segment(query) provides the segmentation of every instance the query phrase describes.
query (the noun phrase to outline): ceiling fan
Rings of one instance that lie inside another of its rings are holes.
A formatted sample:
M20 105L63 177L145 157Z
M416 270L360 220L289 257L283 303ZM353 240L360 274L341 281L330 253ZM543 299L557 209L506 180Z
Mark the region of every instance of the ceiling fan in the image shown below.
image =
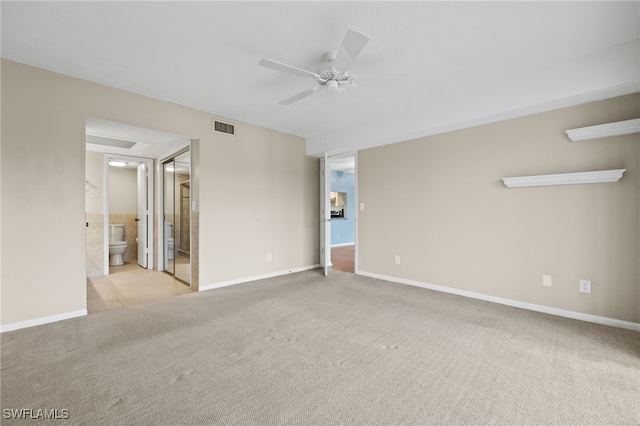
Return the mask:
M314 72L303 69L265 58L259 61L258 65L279 71L315 80L317 84L306 90L279 102L282 105L289 105L321 91L326 90L333 94L347 90L345 86L356 87L356 79L359 85L367 85L387 82L404 75L397 74L384 76L379 76L360 79L349 74L349 70L369 40L367 36L349 29L338 51L329 51L323 55L324 62Z

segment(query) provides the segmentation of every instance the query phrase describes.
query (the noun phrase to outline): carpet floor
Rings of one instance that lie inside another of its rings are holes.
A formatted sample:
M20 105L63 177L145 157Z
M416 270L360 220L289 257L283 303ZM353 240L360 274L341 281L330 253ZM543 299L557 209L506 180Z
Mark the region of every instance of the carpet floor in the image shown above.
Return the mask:
M409 286L334 271L327 280L314 270L141 304L1 334L1 392L2 424L159 425L204 424L216 425L283 424L456 424L571 425L640 424L640 333L553 316ZM57 420L30 419L46 409L65 419ZM30 409L27 420L12 419L22 409Z

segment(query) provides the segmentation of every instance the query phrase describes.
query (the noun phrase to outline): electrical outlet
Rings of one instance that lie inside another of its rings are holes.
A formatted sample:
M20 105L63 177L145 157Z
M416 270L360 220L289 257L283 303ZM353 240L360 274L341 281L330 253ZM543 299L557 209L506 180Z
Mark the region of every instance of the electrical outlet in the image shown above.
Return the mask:
M267 254L267 261L272 261L272 254L273 253L269 252Z
M395 264L398 265L400 264L400 256L396 255L394 261Z
M591 281L589 280L580 280L580 286L579 288L581 293L591 293Z
M549 275L543 275L543 286L546 286L551 287L552 285L552 277Z

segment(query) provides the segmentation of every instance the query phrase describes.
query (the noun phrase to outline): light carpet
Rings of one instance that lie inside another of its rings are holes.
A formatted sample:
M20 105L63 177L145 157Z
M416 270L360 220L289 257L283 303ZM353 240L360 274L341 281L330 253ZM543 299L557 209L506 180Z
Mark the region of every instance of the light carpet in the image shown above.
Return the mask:
M2 420L2 424L163 425L196 424L228 425L271 424L425 424L603 425L640 424L640 333L563 318L335 271L328 280L315 270L142 304L2 334L1 339L1 401L3 418L9 409L66 409L67 420Z

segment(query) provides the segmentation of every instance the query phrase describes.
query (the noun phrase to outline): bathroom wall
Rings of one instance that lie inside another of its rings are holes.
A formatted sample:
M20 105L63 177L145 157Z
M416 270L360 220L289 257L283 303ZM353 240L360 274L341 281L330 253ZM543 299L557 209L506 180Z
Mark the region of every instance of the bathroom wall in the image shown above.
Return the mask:
M137 263L137 224L136 220L137 216L137 169L116 167L111 166L109 169L109 224L123 224L125 227L125 240L128 245L123 255L123 259L125 263Z
M104 254L104 175L103 171L104 163L104 156L102 153L90 152L86 152L85 159L86 163L85 176L85 209L87 226L86 231L86 276L88 277L104 275L104 266L105 261Z

